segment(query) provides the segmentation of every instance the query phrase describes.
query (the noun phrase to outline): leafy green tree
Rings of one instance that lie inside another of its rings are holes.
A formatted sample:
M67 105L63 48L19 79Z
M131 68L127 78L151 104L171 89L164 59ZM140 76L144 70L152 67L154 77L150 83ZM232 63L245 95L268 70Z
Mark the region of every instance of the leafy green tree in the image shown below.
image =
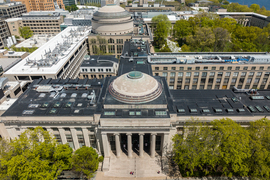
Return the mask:
M168 38L168 29L166 27L166 23L163 21L162 21L157 24L157 28L155 30L154 44L159 47L161 48L165 43L166 41L167 36Z
M220 27L216 27L218 28L213 29L213 31L215 39L214 46L214 50L215 52L219 51L223 52L225 47L226 47L226 46L230 41L230 35L227 29L224 29Z
M189 35L191 34L191 30L190 23L188 21L184 20L177 20L173 28L173 34L174 40L175 38L178 42L180 46L182 46L184 39L185 38Z
M26 26L24 27L20 27L19 30L20 36L24 38L25 39L27 39L33 36L33 31L29 28L31 27Z
M219 141L218 151L219 159L218 163L222 168L223 174L226 176L232 177L233 175L248 176L249 169L247 161L251 156L249 142L249 135L248 131L232 120L227 118L225 119L215 120L210 123L213 127L214 130L218 132Z
M250 123L249 132L250 130L250 138L251 154L251 158L249 159L250 171L250 176L255 177L269 179L270 175L270 143L269 145L270 139L270 121L267 119L261 119Z
M160 15L153 17L151 21L152 21L154 30L155 32L155 30L157 27L157 26L160 22L164 22L164 24L166 28L166 32L169 33L170 33L171 29L172 26L170 21L167 16L168 15L161 14Z
M160 52L172 52L170 48L168 46L166 41L164 45L160 50Z
M252 4L250 7L254 12L258 12L260 9L260 5L256 4Z
M195 51L209 51L213 46L215 42L215 37L213 32L211 28L202 27L197 29L194 36L188 36L187 39L187 43L193 47Z
M70 12L75 11L79 9L77 6L78 5L73 4L75 5L67 6L64 8Z
M91 147L88 147L84 146L75 151L73 156L72 157L72 163L74 171L79 173L81 176L82 177L83 175L87 177L87 178L91 178L96 170L98 169L99 161L98 155L96 151Z
M71 163L72 149L67 145L61 145L57 143L56 139L41 127L37 127L37 128L23 132L19 138L13 140L8 143L9 151L1 151L0 158L1 170L1 176L5 178L12 179L27 179L31 180L40 179L47 179L49 180L57 178L63 170L71 169Z

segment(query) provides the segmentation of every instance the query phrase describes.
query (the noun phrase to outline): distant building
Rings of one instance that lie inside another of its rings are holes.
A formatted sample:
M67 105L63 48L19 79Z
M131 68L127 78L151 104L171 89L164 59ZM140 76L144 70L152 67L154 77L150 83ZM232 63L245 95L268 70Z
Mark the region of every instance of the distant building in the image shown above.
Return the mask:
M23 27L22 20L22 18L11 18L4 20L7 22L9 30L11 34L11 35L18 36L20 37L19 28L22 27Z
M55 10L55 6L54 1L50 0L37 0L33 1L23 0L16 0L14 1L19 1L26 5L27 12L34 11L53 11ZM65 9L65 4L64 6L63 0L56 0L57 4L58 4L59 8L64 9Z
M140 5L136 4L132 4L132 6L126 6L125 9L130 12L140 12L155 11L166 10L175 11L175 7L170 5L165 5L167 6L158 4L150 5L146 4Z
M0 20L0 49L5 49L3 48L7 45L7 41L8 37L12 36L11 35L6 21L2 20Z
M12 2L10 3L0 3L0 16L3 18L14 18L21 17L23 13L27 13L26 6L20 2Z
M47 43L48 41L54 37L54 35L48 34L38 34L34 35L30 38L27 39L16 45L15 46L16 48L20 48L24 47L25 48L40 47Z
M57 12L52 14L43 12L40 15L36 14L27 13L29 14L23 14L22 19L22 25L30 27L34 34L57 34L61 31L60 28L60 24L62 24L64 20L63 16L61 16L61 14Z
M63 0L64 5L66 6L70 6L75 4L75 0Z
M227 12L227 9L223 8L219 6L217 6L213 5L215 6L210 6L209 8L209 12Z
M94 11L95 13L95 8L88 8L86 9L80 9L74 12L69 13L64 19L64 23L63 23L60 25L61 31L65 29L66 27L71 26L90 26L92 25L91 20L93 16Z
M0 58L19 58L23 59L28 56L28 53L26 52L21 52L9 51L5 49L0 49Z
M125 41L129 41L131 39L140 39L150 41L154 40L153 39L151 31L148 25L138 20L138 21L134 20L131 16L131 14L124 9L119 6L115 5L108 5L103 7L98 11L93 14L92 23L92 32L88 38L89 41L90 55L98 55L107 54L114 55L119 58L122 53L124 44Z

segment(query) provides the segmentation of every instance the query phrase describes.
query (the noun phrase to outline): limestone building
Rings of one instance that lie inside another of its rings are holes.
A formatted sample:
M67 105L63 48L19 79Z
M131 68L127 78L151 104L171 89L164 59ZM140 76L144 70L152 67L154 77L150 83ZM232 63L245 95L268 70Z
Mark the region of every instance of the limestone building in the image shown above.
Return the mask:
M114 55L119 58L122 53L123 49L124 42L133 39L141 39L151 41L153 40L150 28L149 29L148 25L138 21L134 22L134 20L131 16L131 14L124 9L117 5L106 5L93 14L92 23L92 33L88 36L90 55L95 55L93 54L102 55L107 54Z
M0 16L3 18L14 18L21 17L23 13L27 13L26 6L20 2L12 2L10 3L0 3Z
M16 0L14 1L19 1L23 3L24 4L25 4L27 11L27 12L34 11L54 11L56 9L55 6L54 1L48 0L37 0L33 1L23 0ZM65 4L64 6L63 0L58 0L56 1L58 5L61 9L65 9Z

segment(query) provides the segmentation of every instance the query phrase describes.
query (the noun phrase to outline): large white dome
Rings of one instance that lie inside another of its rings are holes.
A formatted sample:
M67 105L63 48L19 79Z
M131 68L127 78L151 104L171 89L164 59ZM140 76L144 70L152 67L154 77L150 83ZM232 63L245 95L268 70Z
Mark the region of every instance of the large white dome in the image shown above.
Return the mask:
M116 35L129 33L133 31L133 20L130 13L121 7L117 5L106 5L93 14L92 23L92 28L94 32L95 33L103 35Z
M137 104L149 102L159 97L162 92L162 88L160 83L154 78L151 76L141 72L136 71L132 71L132 72L127 73L117 78L110 84L109 89L110 94L117 100L121 102L135 104Z

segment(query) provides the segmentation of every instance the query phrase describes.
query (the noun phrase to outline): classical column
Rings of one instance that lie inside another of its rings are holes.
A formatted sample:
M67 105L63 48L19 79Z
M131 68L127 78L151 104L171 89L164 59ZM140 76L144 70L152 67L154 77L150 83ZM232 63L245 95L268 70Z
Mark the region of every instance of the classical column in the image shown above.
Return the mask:
M80 148L77 135L76 130L77 129L71 128L70 127L71 132L74 145L74 149L76 150Z
M121 149L120 146L120 142L119 133L115 133L114 136L115 134L115 140L116 152L116 156L119 157L120 157L120 153Z
M156 139L156 134L154 133L152 134L151 135L151 146L150 149L151 147L150 152L152 158L155 157L155 153Z
M132 139L132 134L130 133L127 134L128 140L128 157L131 158L132 156L132 141L131 143Z
M169 139L169 133L164 133L163 137L162 141L163 139L162 146L162 156L165 156L166 153L169 149L168 141Z
M88 129L84 128L82 128L84 140L85 142L85 144L87 147L91 147L88 133Z
M140 136L139 143L139 153L140 157L144 157L143 156L144 149L143 151L144 143L144 133L140 133L139 136Z
M68 143L67 142L66 135L65 134L65 130L62 128L58 128L63 145L64 144Z
M107 133L102 133L102 141L103 145L104 157L109 157L110 155L109 151L109 147Z

